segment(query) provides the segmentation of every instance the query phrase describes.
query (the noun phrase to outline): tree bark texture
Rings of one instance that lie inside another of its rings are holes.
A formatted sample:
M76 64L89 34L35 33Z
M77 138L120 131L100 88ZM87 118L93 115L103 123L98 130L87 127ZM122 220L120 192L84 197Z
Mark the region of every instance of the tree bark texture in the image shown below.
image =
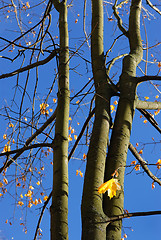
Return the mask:
M135 75L136 75L136 68L142 58L143 52L142 48L142 44L140 34L140 22L141 0L132 0L130 11L129 24L129 29L128 33L130 46L130 52L123 60L123 64L122 73L120 77L119 85L120 91L120 98L117 110L113 129L110 144L109 150L107 155L105 175L105 182L111 178L111 174L117 170L119 175L118 174L119 183L121 184L122 190L118 192L117 196L111 199L111 201L105 193L104 198L104 210L108 217L116 216L122 214L124 210L124 174L129 143L132 125L135 109L136 93L137 83ZM120 221L112 222L107 226L106 237L107 240L121 240L121 230L122 224L121 219Z
M53 143L53 188L52 195L51 216L51 240L63 240L68 239L68 132L69 110L70 97L69 88L69 58L68 35L67 10L66 1L59 2L58 0L53 0L53 4L59 13L59 24L60 44L59 67L59 74L58 97L58 102L56 116L55 137Z
M95 103L95 117L90 144L87 156L87 163L85 176L81 210L82 210L82 240L96 240L105 239L106 233L106 224L103 223L109 218L103 213L102 204L102 196L98 192L98 187L103 183L104 177L105 162L106 156L108 136L109 132L110 112L110 103L111 91L107 79L104 59L103 36L103 0L92 0L92 18L91 49L92 67L94 79L95 89L96 94Z

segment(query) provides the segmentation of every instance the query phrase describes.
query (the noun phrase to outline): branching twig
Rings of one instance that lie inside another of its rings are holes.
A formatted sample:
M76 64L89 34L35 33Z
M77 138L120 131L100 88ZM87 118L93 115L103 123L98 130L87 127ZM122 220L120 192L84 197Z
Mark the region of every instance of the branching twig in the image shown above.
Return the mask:
M26 71L35 67L37 67L41 65L43 65L47 63L57 55L58 50L54 50L48 57L42 60L29 65L22 68L20 68L10 73L8 73L0 75L0 79L11 77L19 73Z
M150 2L150 0L146 0L147 3L150 7L161 15L161 11Z
M143 159L133 145L130 143L129 145L129 149L134 156L139 162L143 169L147 174L150 178L152 178L154 182L157 182L160 186L161 184L161 180L158 179L149 169L147 165L146 161L143 160Z
M151 116L149 112L143 109L139 109L139 110L150 123L160 132L158 133L161 133L161 129L159 128L158 124L155 119Z

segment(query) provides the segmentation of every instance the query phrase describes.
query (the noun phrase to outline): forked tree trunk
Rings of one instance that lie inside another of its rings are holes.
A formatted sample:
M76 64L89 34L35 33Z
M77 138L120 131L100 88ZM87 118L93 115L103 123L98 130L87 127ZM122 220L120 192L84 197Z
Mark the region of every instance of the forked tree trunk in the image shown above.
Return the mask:
M102 204L102 196L98 192L98 187L103 183L104 177L105 161L106 157L107 145L109 130L110 114L109 116L110 108L110 101L111 91L107 79L104 59L103 36L103 0L92 0L92 24L91 51L92 65L94 80L96 94L95 105L95 117L89 149L87 156L87 163L84 184L82 203L82 240L101 240L105 239L106 235L106 224L103 223L107 220L107 216L103 213Z
M110 200L105 194L104 199L104 210L108 217L122 214L124 210L124 174L126 162L128 147L130 139L130 136L135 108L136 93L137 81L135 77L136 75L136 68L142 58L143 52L142 48L142 44L140 34L140 22L141 0L132 0L130 12L129 23L129 29L128 33L130 46L130 53L123 60L123 66L122 73L120 77L119 85L120 91L120 98L115 119L110 145L107 157L106 167L105 182L111 178L111 174L116 170L118 170L118 178L122 188L122 190L118 192L117 196ZM109 224L107 227L106 240L121 240L121 230L122 224L121 220Z

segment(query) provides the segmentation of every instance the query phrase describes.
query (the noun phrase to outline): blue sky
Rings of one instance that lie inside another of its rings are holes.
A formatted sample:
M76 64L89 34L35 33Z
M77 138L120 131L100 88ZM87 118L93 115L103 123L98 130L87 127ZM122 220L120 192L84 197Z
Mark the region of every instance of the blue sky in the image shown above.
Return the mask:
M0 199L0 210L1 214L0 229L0 240L22 239L27 240L33 239L35 229L42 204L27 209L15 205L15 188L12 183L7 187L8 192L4 198ZM125 184L125 208L130 212L160 210L161 200L161 188L156 183L154 189L151 188L152 180L141 170L136 172L132 167L126 169ZM85 170L85 163L82 159L88 148L83 145L84 136L69 163L69 240L81 239L81 218L80 213L83 184L83 178L76 176L76 170L81 170L84 174ZM136 110L132 131L131 142L135 147L138 142L138 151L143 150L142 158L150 163L155 164L161 156L160 139L160 134L148 123L143 123L144 118L140 118L140 113ZM137 240L146 239L146 240L157 239L161 234L161 230L160 226L161 216L153 216L149 217L139 217L123 220L123 230L127 235L130 240L139 239ZM81 45L85 38L83 31L83 2L77 0L72 7L68 9L70 47L73 52ZM71 59L70 66L70 81L71 97L92 77L91 66L76 56ZM35 112L39 112L39 106L48 92L54 77L56 65L55 60L53 60L45 66L41 66L39 72L39 82L36 99L35 108ZM72 118L71 125L75 130L75 134L78 135L85 120L88 115L91 97L94 95L91 93L81 102L79 110L73 118L73 115L78 107L77 100L81 100L81 96L73 100L71 106L70 115ZM160 24L160 16L156 14L143 2L149 12L144 20L146 24L146 28L148 37L148 46L152 46L161 40ZM112 16L112 11L110 5L105 4L104 9L104 20L105 24L104 37L105 53L111 45L114 37L115 38L120 34L115 21L109 22L108 18ZM0 31L2 36L11 40L20 35L15 20L14 13L10 14L6 12L1 14ZM1 80L0 97L0 109L11 105L15 88L16 77ZM52 178L52 153L46 158L43 154L41 159L45 167L45 176L43 179L43 184L45 194L49 194L51 190ZM157 48L149 49L148 56L148 75L158 74L158 69L157 63L161 61L161 49L159 45ZM161 91L160 85L156 90L150 83L143 83L138 88L138 96L143 100L145 96L148 96L150 102L156 100L156 95L159 95L158 101L161 97L159 91ZM109 55L108 60L110 61L113 57L123 53L129 53L129 48L128 43L125 37L121 37L112 51ZM28 9L23 14L23 19L25 23L31 21L30 25L33 26L36 22L40 20L42 8L40 6L37 11ZM19 68L22 58L12 63L7 60L0 58L0 74L9 72ZM42 239L49 239L50 221L49 203L42 220L41 228L43 232ZM0 130L1 150L4 146L3 136L9 123L2 115L0 118ZM111 70L110 77L114 76L114 80L118 81L121 72L122 60L121 58ZM53 9L51 30L53 38L58 36L57 20L57 13ZM32 69L27 90L33 97L33 90L36 81L35 70ZM90 2L87 2L87 9L86 26L87 34L90 34ZM90 50L86 43L85 43L79 52L90 61ZM56 83L48 102L54 110L56 106L51 99L56 98L57 88ZM150 166L151 171L159 177L161 177L161 169L157 170L156 166ZM23 110L31 106L29 98L25 96ZM22 73L19 82L23 87L26 79L26 73ZM12 57L17 54L17 48L12 52L4 52L7 56ZM141 24L141 36L145 44L145 33L143 24ZM15 168L13 165L7 172L9 180L10 174L14 174ZM135 158L129 153L127 159L128 166ZM19 91L15 97L18 104L21 100L21 95ZM39 189L36 184L37 178L34 178L32 184L38 192ZM27 227L27 235L23 231L22 221ZM155 117L156 121L160 124L160 114ZM144 60L139 66L144 70L145 66ZM25 62L27 65L29 53L27 52ZM45 119L42 115L39 122L43 123ZM29 137L31 132L30 130L26 133L25 137ZM142 75L141 71L137 68L137 75ZM16 105L13 104L12 110L17 111ZM74 139L69 145L69 152L73 144ZM29 122L31 112L27 112ZM34 165L40 167L39 160ZM40 136L37 141L41 141L44 137ZM31 7L35 1L29 1ZM6 219L13 224L5 223ZM113 98L110 103L113 104L115 98ZM145 16L145 9L141 11ZM124 20L127 24L127 15ZM1 39L0 46L4 44ZM76 71L71 71L74 67ZM5 158L1 158L2 163ZM17 115L13 113L14 118ZM156 59L155 63L151 62ZM91 84L85 91L90 88ZM13 145L11 149L15 149ZM58 43L57 37L55 40ZM24 40L21 41L24 45ZM78 19L77 23L74 22Z

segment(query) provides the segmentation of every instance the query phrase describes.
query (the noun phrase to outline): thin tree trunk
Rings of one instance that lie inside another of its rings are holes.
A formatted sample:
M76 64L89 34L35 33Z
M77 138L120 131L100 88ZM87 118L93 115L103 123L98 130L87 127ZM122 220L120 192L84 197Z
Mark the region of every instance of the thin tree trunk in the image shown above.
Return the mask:
M51 217L51 240L63 240L68 239L68 132L69 110L69 100L70 95L69 90L69 66L68 62L69 58L68 37L67 11L66 1L62 1L61 4L58 0L53 0L53 4L59 13L59 24L60 44L59 67L59 75L58 98L58 104L57 109L56 116L55 137L53 143L53 153L54 151L53 160L53 189L52 194Z
M105 193L104 198L104 211L109 217L119 215L123 213L124 209L124 174L126 162L127 154L131 131L135 108L136 91L137 83L135 76L136 74L136 68L142 58L143 51L142 50L142 44L140 34L140 22L141 0L133 0L131 5L129 21L129 33L130 53L123 60L123 66L122 73L120 77L119 88L120 86L120 98L118 106L113 129L106 163L105 182L111 178L111 174L116 170L119 172L118 178L122 188L122 190L117 192L117 196L111 199L111 201ZM121 220L108 224L107 228L106 239L109 240L121 240L121 230L122 224Z
M103 213L102 206L102 196L98 192L98 187L103 183L104 177L105 161L106 157L107 145L109 130L110 114L109 116L110 108L110 100L111 92L107 79L104 59L103 38L103 0L92 0L92 30L91 48L92 66L96 93L95 106L95 117L89 149L87 156L87 163L85 176L84 183L83 195L82 200L82 240L96 240L105 239L106 235L106 224L103 223L109 218Z

